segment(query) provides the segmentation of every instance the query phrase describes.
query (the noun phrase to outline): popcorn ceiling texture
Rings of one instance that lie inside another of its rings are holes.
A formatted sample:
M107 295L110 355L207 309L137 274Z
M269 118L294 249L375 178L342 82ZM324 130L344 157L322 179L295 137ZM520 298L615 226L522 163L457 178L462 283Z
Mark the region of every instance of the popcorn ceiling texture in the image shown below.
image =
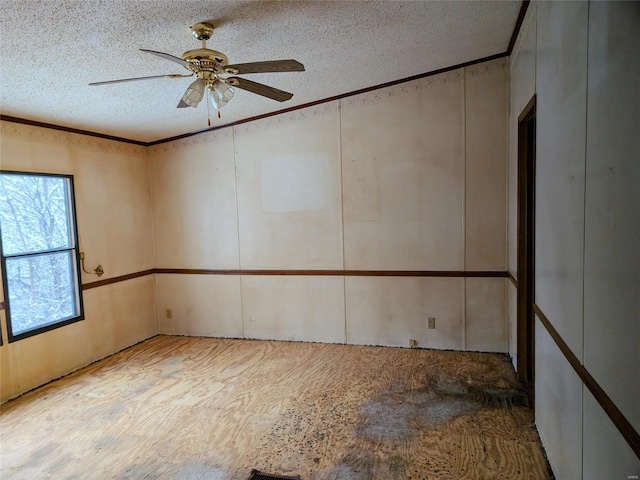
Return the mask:
M151 141L207 128L207 110L204 102L196 109L175 107L192 79L158 79L95 87L87 85L91 82L142 76L187 72L178 65L139 51L140 47L180 56L184 51L200 47L188 28L194 23L212 19L216 30L207 47L226 53L231 63L293 58L305 64L307 72L246 75L250 79L294 93L292 100L281 103L239 90L229 104L221 110L222 120L211 111L212 127L454 65L506 51L520 7L521 1L268 1L84 0L1 0L0 5L0 110L4 114L143 141Z

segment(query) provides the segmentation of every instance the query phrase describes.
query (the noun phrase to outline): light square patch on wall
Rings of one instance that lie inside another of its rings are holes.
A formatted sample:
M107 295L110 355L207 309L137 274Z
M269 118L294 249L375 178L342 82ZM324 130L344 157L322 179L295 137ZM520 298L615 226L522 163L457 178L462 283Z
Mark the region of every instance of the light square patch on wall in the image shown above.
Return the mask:
M285 212L296 212L323 211L328 207L329 191L329 154L325 152L312 152L310 153L272 157L263 160L261 170L262 208L264 212L280 213Z

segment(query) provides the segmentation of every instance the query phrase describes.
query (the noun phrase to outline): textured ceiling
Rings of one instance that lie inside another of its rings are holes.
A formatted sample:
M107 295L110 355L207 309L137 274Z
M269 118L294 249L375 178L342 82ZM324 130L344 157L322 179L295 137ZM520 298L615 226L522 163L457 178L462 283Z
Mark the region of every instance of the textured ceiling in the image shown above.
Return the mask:
M184 51L201 46L188 29L194 23L212 19L216 29L207 47L226 53L231 63L293 58L305 64L306 72L245 75L250 79L294 93L292 100L282 103L239 90L229 104L221 110L222 119L212 118L212 127L497 54L506 51L520 8L521 1L274 1L123 0L0 0L0 110L3 114L147 142L207 128L207 109L204 100L197 109L175 107L193 78L151 80L94 87L87 83L139 76L186 73L179 65L139 51L140 47L180 56Z

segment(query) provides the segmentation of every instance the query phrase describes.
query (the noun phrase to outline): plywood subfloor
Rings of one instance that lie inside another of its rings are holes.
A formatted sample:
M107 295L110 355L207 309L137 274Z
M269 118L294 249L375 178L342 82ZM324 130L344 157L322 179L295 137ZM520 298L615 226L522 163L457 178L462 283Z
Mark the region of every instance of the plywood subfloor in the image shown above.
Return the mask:
M155 479L247 479L252 469L287 475L300 474L302 479L549 479L547 465L525 396L517 388L512 367L504 355L319 344L158 336L3 405L0 420L0 478Z

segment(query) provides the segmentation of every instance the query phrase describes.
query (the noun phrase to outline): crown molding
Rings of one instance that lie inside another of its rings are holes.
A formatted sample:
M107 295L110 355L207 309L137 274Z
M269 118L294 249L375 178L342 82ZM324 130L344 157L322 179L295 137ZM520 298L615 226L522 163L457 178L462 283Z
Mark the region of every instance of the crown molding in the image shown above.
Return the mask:
M27 125L71 133L89 136L109 140L143 146L149 146L146 142L110 135L75 128L38 121L2 114L0 114L0 121L4 121L9 122Z
M507 51L507 55L511 55L517 40L530 3L530 0L523 0L519 13L508 47Z

